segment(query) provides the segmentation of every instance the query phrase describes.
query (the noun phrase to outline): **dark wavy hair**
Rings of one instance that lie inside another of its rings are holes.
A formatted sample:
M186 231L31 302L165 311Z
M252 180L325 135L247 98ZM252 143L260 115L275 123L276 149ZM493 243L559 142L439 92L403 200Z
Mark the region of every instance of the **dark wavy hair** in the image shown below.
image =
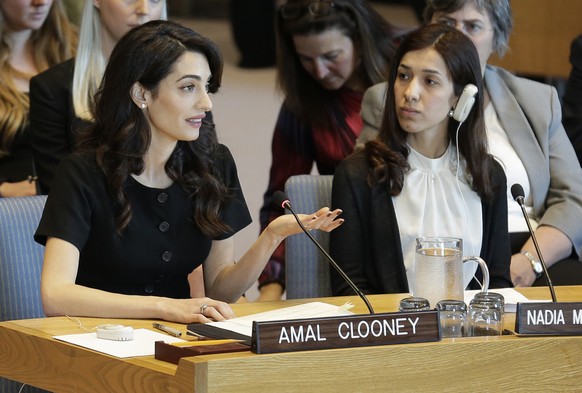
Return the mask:
M453 84L454 93L458 98L467 84L474 84L478 89L475 103L466 120L460 127L458 141L460 155L466 160L469 180L473 188L482 199L489 200L493 196L492 173L493 158L488 154L486 134L483 111L483 85L478 54L472 42L462 33L450 27L438 24L424 26L409 34L399 46L390 75L382 124L378 138L366 144L365 151L371 166L368 180L371 185L386 182L390 195L395 196L400 194L403 186L405 173L409 170L408 157L407 132L403 130L397 119L394 86L398 73L398 66L406 53L427 48L433 48L440 54L444 61ZM458 122L449 118L448 127L449 139L454 145Z
M278 11L275 25L276 29L278 83L285 96L285 103L291 111L302 123L318 127L329 128L339 123L340 127L345 127L342 107L335 92L326 90L305 71L295 50L293 35L303 35L318 34L330 29L338 29L351 39L361 55L360 63L356 70L366 88L386 80L390 63L395 51L394 41L396 33L393 27L364 0L289 0ZM307 11L309 4L328 3L333 5L331 12L317 16ZM283 18L283 7L301 7L302 4L305 8L296 18Z
M131 87L137 82L152 92L155 99L161 81L171 73L176 63L186 51L195 52L206 56L212 76L209 82L209 92L214 93L220 88L223 66L222 56L218 47L207 38L179 24L167 21L158 20L146 23L129 31L117 44L112 52L100 86L97 93L93 114L95 122L81 138L79 151L95 152L97 163L105 174L112 197L119 207L115 226L120 235L127 226L132 218L131 203L123 188L130 175L143 173L144 167L144 157L151 143L151 129L143 113L132 100L130 95ZM205 234L216 235L230 229L220 218L220 213L229 193L214 165L219 149L214 124L204 120L197 141L179 141L165 165L165 171L171 179L180 184L194 204L193 219Z

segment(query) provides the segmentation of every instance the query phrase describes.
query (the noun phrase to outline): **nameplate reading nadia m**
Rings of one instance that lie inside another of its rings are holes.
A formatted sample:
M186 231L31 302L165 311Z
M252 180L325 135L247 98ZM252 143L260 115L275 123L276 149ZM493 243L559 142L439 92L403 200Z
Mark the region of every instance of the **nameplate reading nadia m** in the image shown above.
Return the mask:
M537 303L534 302L530 303L517 303L515 331L518 334L547 335L582 335L582 302L573 302Z
M438 341L440 337L440 330L438 314L437 310L414 312L400 312L365 315L356 315L331 317L276 321L253 322L253 331L251 345L251 351L258 354L311 350L342 348L421 342Z

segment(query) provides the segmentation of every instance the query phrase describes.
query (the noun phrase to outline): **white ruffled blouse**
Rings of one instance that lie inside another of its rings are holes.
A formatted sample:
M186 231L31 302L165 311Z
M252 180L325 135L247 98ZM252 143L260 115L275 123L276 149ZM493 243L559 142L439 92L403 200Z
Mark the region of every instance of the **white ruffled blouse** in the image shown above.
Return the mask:
M457 161L457 150L450 144L446 151L441 157L434 159L425 157L409 146L410 152L408 159L410 170L406 173L402 193L392 198L398 222L404 261L409 284L409 288L413 289L415 246L416 237L456 237L462 239L464 256L479 256L481 248L483 224L481 200L477 193L471 189L464 175L466 165L462 159L458 179L456 175ZM477 270L477 264L471 261L464 264L464 281L466 287Z

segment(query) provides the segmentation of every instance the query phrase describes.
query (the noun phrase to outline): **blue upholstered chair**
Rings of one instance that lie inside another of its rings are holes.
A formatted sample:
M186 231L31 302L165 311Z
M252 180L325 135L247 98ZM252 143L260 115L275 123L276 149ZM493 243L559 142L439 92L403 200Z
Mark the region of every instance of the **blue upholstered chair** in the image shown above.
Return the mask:
M326 258L304 233L288 237L285 241L286 269L286 295L287 299L303 298L324 297L332 295L329 273L329 263ZM289 178L285 185L285 191L296 213L312 213L325 206L331 207L331 192L333 176L329 175L300 175ZM321 231L310 232L326 251L329 251L329 233Z
M38 225L47 196L32 196L34 197L0 198L0 321L44 317L40 293L40 280L44 248L34 241L33 235ZM0 393L18 393L22 383L0 378ZM41 392L41 390L27 386L21 392Z

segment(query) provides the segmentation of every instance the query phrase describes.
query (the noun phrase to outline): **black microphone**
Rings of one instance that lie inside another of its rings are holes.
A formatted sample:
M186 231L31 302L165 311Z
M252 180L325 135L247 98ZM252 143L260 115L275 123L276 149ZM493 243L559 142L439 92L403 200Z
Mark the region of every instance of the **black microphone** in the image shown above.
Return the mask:
M548 272L547 266L544 260L536 238L534 232L532 228L525 208L524 202L524 198L525 194L523 188L520 184L517 183L512 185L511 190L512 195L514 199L520 206L526 222L528 227L528 229L543 268L543 270L546 276L546 280L551 293L552 301L557 302L553 284L552 284L550 276Z
M278 191L273 195L274 203L278 204L284 209L288 209L292 214L302 230L326 257L328 261L364 302L369 310L370 314L374 314L374 311L369 301L363 293L324 249L304 226L298 216L293 209L287 196L282 191Z

